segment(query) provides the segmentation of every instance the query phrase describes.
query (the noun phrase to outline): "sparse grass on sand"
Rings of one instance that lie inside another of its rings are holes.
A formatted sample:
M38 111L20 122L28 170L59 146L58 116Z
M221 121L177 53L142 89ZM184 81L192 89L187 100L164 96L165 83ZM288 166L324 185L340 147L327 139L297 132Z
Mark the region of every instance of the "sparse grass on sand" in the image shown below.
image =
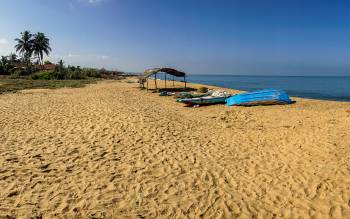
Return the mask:
M83 87L87 84L94 83L96 83L97 79L77 80L39 80L19 79L0 79L0 94L4 93L15 92L22 90L29 89L54 89L66 87L74 88Z

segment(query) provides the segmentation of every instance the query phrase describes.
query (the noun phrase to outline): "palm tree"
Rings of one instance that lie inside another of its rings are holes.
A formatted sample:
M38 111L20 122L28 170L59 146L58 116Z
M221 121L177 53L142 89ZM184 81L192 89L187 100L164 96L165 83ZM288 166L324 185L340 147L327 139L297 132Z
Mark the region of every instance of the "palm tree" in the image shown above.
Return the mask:
M40 64L44 63L43 62L43 57L44 53L48 56L51 50L49 43L49 39L46 37L44 33L39 32L35 34L34 33L33 44L33 50L34 54L38 59Z
M13 64L14 63L18 63L19 61L16 54L15 53L11 53L8 57L8 61Z
M30 59L33 52L33 41L32 36L34 36L30 33L31 32L27 30L23 32L21 32L21 38L17 38L14 40L18 42L17 43L15 46L16 52L19 52L23 57L25 62L28 64L30 63Z

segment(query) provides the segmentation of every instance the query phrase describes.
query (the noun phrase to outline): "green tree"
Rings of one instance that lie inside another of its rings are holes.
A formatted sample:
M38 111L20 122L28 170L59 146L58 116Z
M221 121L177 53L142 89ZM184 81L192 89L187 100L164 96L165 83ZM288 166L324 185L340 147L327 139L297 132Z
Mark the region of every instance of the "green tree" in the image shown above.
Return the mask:
M12 64L14 63L18 63L19 61L17 55L15 53L11 53L8 57L8 61Z
M39 32L35 34L34 35L32 43L33 45L32 47L34 55L37 57L40 64L43 64L43 60L44 52L47 56L51 52L51 48L50 45L49 40L45 35L44 33Z
M64 68L64 64L63 60L60 60L58 63L58 67L59 71L60 71L64 70L65 66Z
M6 56L1 56L0 63L2 66L6 65L8 62L8 57Z
M44 62L45 66L47 64L52 64L52 62L48 60L45 60Z
M28 66L30 63L30 59L32 55L33 51L33 35L29 32L31 31L25 30L27 31L21 32L21 38L17 38L14 40L18 43L15 46L16 52L20 52L19 53L23 58L25 63L26 62Z
M66 71L63 60L60 60L58 63L57 67L56 65L56 70L55 70L57 73L57 79L65 79L66 77Z
M1 56L0 63L0 74L3 74L8 75L12 73L14 69L14 67L10 62L8 57L6 56Z
M5 70L7 63L7 57L3 56L1 56L0 63L0 74L5 74L6 73Z

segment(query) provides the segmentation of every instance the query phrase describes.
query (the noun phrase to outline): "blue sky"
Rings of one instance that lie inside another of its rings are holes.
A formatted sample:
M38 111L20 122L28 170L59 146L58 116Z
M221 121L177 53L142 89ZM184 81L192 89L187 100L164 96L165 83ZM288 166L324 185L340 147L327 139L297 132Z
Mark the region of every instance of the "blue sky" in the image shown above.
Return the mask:
M350 1L292 0L134 0L0 0L0 55L6 55L13 50L14 38L18 37L20 32L27 29L33 32L41 31L47 34L51 40L52 52L48 60L57 61L62 58L67 64L115 69L138 73L148 68L162 66L174 67L193 74L201 73L208 74L251 74L274 75L350 75Z

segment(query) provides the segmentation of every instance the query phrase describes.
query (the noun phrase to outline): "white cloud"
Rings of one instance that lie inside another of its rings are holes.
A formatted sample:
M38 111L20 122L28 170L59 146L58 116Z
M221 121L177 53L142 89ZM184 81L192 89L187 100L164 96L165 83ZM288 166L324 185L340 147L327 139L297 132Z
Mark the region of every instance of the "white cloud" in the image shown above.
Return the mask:
M101 2L105 0L78 0L81 2L86 2L92 4L100 3Z
M0 38L0 45L7 45L8 43L7 39L3 38Z
M102 0L88 0L90 4L91 2L93 4L94 3L98 3L104 1Z
M102 55L101 58L102 59L104 60L109 59L109 56Z
M82 4L95 5L99 5L101 3L107 1L105 0L69 0L67 4L68 9L72 12L74 12L79 9L79 5Z

